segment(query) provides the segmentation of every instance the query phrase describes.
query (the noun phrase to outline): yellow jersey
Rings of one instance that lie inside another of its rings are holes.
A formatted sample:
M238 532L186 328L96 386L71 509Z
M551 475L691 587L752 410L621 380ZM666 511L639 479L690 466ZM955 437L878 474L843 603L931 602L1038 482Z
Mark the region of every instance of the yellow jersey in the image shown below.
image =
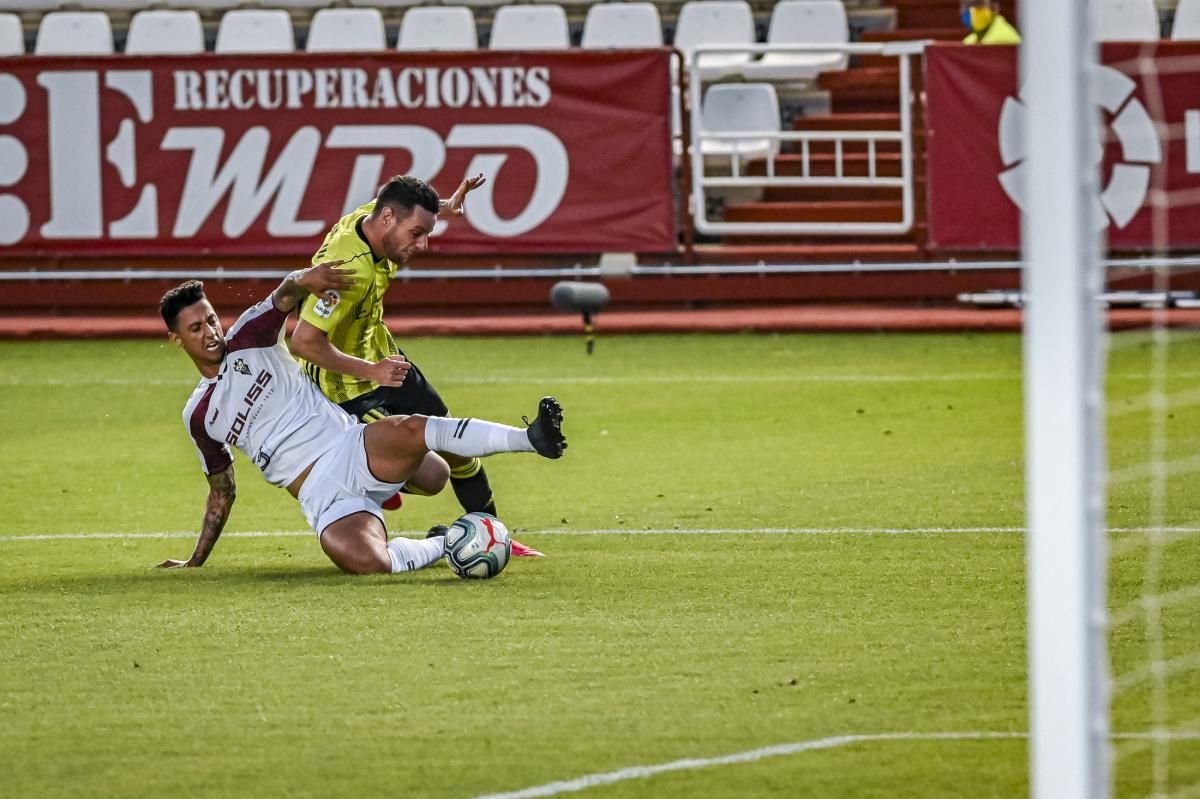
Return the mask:
M342 268L354 268L355 285L353 289L333 292L336 298L332 304L311 295L304 300L300 312L300 319L325 332L332 345L345 354L375 362L400 351L383 321L383 298L398 266L385 258L376 259L361 230L362 223L373 211L376 203L373 199L339 220L331 229L312 260L313 265L332 260L343 260ZM325 370L303 359L298 359L305 372L329 399L339 404L355 398L378 387L376 383Z
M966 44L1001 45L1017 45L1021 43L1021 37L1015 28L1001 15L996 15L992 22L984 32L982 38L975 32L971 33L962 41Z

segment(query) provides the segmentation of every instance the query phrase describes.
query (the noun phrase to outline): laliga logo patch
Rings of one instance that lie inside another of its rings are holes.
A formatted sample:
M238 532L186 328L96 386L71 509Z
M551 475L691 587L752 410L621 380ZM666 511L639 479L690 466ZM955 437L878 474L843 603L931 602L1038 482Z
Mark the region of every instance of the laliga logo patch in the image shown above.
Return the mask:
M319 316L327 319L331 317L332 313L340 298L340 296L337 291L330 291L329 294L332 294L333 298L332 302L328 302L324 299L320 298L314 307L314 313Z
M1108 226L1110 218L1118 228L1123 228L1133 219L1141 208L1146 196L1151 175L1151 165L1161 161L1161 145L1154 125L1143 105L1133 96L1136 86L1134 81L1111 67L1097 66L1093 74L1099 105L1114 117L1110 125L1122 149L1122 161L1113 165L1110 180L1097 199L1096 218L1100 230ZM1026 106L1019 99L1010 97L1005 100L1000 119L999 134L1000 155L1007 169L999 175L999 180L1010 199L1022 210L1026 210L1024 199L1027 188L1024 173L1027 154L1024 137ZM1103 149L1098 132L1091 146L1092 162L1098 165L1103 160Z

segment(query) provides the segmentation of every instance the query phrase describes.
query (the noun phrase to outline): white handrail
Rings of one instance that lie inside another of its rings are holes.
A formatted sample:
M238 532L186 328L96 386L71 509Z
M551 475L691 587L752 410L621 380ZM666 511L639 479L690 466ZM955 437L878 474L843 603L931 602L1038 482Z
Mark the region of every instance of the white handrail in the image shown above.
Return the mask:
M904 41L891 43L706 45L690 50L687 67L691 130L689 148L692 183L691 211L696 231L706 235L755 235L778 236L815 235L902 235L911 232L915 219L913 174L912 87L911 56L922 54L929 41ZM702 129L702 67L706 56L763 53L835 53L895 56L899 63L900 130L763 131L713 132ZM730 222L708 219L706 190L718 188L819 187L835 189L865 186L899 188L901 192L901 219L897 222ZM704 154L702 144L711 141L733 142L754 141L776 145L788 142L800 142L800 176L779 176L776 168L777 146L768 146L765 153L744 153L736 147L718 157L727 158L730 175L710 176L705 173L706 160L715 161L718 156ZM830 143L834 148L833 176L812 176L811 162L813 142ZM879 176L879 142L900 143L900 176L894 177ZM866 176L847 176L844 142L863 142L867 144ZM742 161L747 154L766 158L765 176L743 175Z

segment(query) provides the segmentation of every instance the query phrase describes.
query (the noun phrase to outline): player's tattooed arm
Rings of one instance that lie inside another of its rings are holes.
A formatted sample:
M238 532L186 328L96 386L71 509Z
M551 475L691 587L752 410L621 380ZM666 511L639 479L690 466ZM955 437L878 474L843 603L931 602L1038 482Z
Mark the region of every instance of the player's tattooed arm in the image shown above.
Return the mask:
M226 470L208 476L209 490L202 527L193 553L187 561L171 560L165 561L158 566L165 568L197 567L202 566L210 554L225 525L236 497L236 487L232 463Z
M310 294L318 296L332 304L338 300L333 291L353 289L355 270L348 268L338 268L345 261L335 260L326 262L290 273L272 294L273 303L278 310L284 313L289 313L294 310L304 298Z
M440 201L439 217L452 216L462 216L465 212L464 204L468 193L486 182L485 176L481 173L463 181L449 199Z

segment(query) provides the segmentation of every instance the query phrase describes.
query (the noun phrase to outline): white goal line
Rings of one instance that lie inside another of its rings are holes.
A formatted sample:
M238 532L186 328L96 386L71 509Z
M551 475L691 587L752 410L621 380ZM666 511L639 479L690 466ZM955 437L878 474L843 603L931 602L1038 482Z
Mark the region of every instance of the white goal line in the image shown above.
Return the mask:
M973 535L994 534L1017 535L1025 533L1025 527L934 527L900 528L875 527L775 528L761 528L639 529L607 528L603 529L569 529L515 530L515 536L703 536L736 535L797 536L874 535L879 536L929 535ZM124 532L97 532L77 532L0 535L0 542L25 542L79 540L189 539L196 537L198 531ZM315 535L311 530L301 531L234 531L222 533L224 538L310 538ZM1123 534L1173 533L1184 534L1200 533L1200 527L1109 527L1109 533ZM425 531L399 530L393 534L423 536Z
M974 731L970 732L906 732L844 735L770 746L717 757L682 759L655 765L628 767L608 772L588 774L572 779L553 782L508 792L480 795L475 799L535 799L580 791L624 781L649 778L663 773L753 762L768 758L836 748L855 744L902 741L963 741L1026 740L1029 734L1023 732L997 732ZM1200 740L1200 732L1179 731L1166 733L1171 740ZM1112 739L1136 739L1154 737L1154 733L1118 733L1112 735Z

